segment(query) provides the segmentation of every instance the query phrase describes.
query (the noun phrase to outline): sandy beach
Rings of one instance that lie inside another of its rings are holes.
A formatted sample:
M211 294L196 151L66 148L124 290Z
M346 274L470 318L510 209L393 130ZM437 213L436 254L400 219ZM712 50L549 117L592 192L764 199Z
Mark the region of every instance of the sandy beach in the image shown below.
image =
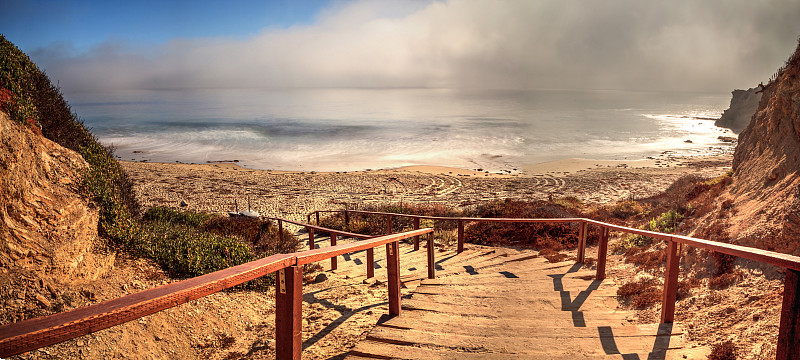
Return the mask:
M249 208L262 214L302 220L309 211L340 208L347 204L387 202L444 203L459 207L474 205L483 201L498 200L507 198L532 200L553 197L574 196L584 201L599 203L607 203L633 197L646 197L664 190L676 179L685 175L708 177L719 175L730 169L732 156L728 155L707 157L677 157L664 155L660 157L634 161L620 161L577 159L567 159L522 167L515 174L508 170L500 173L432 166L414 166L392 169L351 172L293 172L245 169L233 163L191 164L176 164L140 162L122 162L125 169L134 181L136 194L145 207L157 206L178 207L182 200L187 203L186 209L219 213Z

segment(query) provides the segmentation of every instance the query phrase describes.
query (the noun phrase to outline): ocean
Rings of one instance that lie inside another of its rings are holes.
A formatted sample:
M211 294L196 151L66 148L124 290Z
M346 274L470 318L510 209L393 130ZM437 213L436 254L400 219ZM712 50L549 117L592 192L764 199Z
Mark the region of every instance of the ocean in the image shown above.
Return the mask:
M567 158L632 160L672 152L678 155L704 155L730 151L730 145L718 140L719 136L734 136L730 131L716 127L711 119L719 117L730 101L729 93L711 94L664 92L537 90L530 91L423 89L300 89L296 90L215 89L211 90L150 90L66 94L74 111L104 144L114 146L116 154L123 160L194 163L237 160L244 168L313 171L349 171L400 167L410 165L436 165L493 171L512 170L525 165Z

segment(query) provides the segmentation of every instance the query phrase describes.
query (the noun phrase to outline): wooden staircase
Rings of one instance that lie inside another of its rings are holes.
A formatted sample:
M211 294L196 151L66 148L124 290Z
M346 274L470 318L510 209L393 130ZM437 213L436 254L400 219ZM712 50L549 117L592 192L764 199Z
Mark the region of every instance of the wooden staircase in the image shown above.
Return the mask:
M621 359L681 359L691 349L684 349L683 333L678 324L632 324L633 312L619 309L615 298L617 286L612 280L594 281L594 272L570 261L551 263L538 255L537 251L467 245L464 252L458 255L452 250L436 250L436 279L427 279L425 242L421 241L420 250L414 251L411 242L401 243L402 314L397 317L384 316L370 333L348 354L347 359ZM358 252L338 259L335 272L353 278L366 278L366 252ZM385 251L375 249L376 276L373 281L386 281ZM318 237L315 244L324 247L330 242ZM331 262L322 261L321 265L329 271ZM339 240L339 244L355 240Z

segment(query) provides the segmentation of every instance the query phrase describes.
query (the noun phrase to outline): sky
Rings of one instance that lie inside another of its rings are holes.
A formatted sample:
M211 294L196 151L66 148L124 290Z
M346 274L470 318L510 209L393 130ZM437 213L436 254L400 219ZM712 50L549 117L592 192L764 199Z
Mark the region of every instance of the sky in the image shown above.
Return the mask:
M0 33L21 48L67 92L131 89L264 88L272 89L333 87L382 88L411 87L490 89L598 89L725 92L766 82L795 49L800 31L800 0L684 0L662 1L618 0L592 1L567 0L333 1L134 1L0 0Z

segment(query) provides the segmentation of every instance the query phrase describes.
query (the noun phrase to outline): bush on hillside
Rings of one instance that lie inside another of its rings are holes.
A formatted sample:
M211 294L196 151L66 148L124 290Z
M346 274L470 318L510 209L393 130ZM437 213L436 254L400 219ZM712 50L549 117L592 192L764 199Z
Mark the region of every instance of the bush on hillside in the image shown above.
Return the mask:
M656 279L650 278L642 278L640 279L626 283L619 287L617 291L617 297L624 303L632 306L637 309L643 309L661 302L662 290L660 284Z
M647 226L641 228L654 232L669 233L675 232L679 224L685 217L673 209L663 213L659 216L651 219ZM629 234L612 247L612 251L616 253L625 253L627 257L636 254L632 250L637 249L639 252L644 247L650 246L654 243L655 239L646 236L635 234Z
M712 345L711 351L707 358L709 360L737 360L737 348L735 343L730 340L723 341L725 342L716 343Z
M297 251L300 241L288 231L283 231L283 241L279 241L278 230L269 220L232 218L212 214L174 210L162 207L153 207L145 213L140 231L132 237L133 241L127 245L141 256L152 258L173 277L193 277L224 269L278 253L291 253ZM251 285L264 285L272 281L270 276L265 279L253 281Z

